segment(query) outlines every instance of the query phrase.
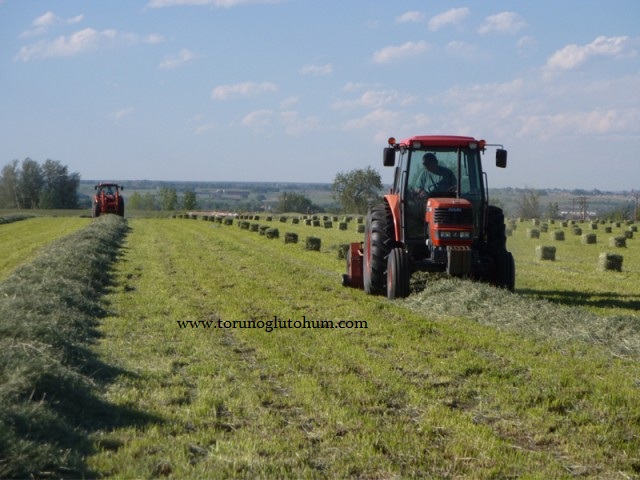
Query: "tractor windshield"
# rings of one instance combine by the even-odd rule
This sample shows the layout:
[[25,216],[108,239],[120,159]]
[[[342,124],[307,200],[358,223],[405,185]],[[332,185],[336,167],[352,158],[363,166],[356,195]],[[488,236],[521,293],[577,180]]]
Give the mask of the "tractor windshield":
[[[410,152],[409,160],[409,173],[407,180],[406,188],[409,192],[410,203],[416,203],[413,207],[409,204],[409,209],[417,209],[422,213],[427,197],[454,197],[465,198],[473,204],[474,216],[474,223],[476,235],[481,231],[480,224],[484,191],[479,150],[466,148],[438,148],[433,147],[421,150],[414,150]],[[420,235],[421,229],[409,228],[411,233]],[[424,219],[424,215],[419,212],[418,217]]]
[[470,199],[482,197],[482,181],[478,150],[464,149],[428,149],[412,151],[409,178],[409,191],[422,191],[427,196],[457,196]]

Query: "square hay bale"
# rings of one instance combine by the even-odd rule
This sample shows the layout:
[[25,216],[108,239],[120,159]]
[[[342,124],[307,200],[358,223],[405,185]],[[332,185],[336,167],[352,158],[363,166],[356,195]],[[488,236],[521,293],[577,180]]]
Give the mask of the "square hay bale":
[[286,232],[284,238],[284,244],[295,243],[293,244],[298,243],[298,234],[296,233],[290,232]]
[[320,251],[321,245],[321,239],[317,237],[309,236],[306,238],[305,245],[305,249],[307,250],[316,251]]
[[250,227],[250,231],[253,232],[258,232],[259,230],[259,224],[255,223],[252,223]]
[[328,221],[324,221],[324,228],[331,229],[333,225],[333,222],[330,220],[326,220]]
[[612,233],[612,227],[608,226],[606,227],[605,228],[605,233]]
[[638,232],[638,228],[637,225],[630,225],[629,227],[629,231],[636,232]]
[[311,220],[313,219],[308,218],[304,220],[304,224],[307,226],[311,226],[313,221]]
[[347,258],[348,253],[350,246],[349,244],[340,244],[338,247],[338,251],[337,253],[338,259],[343,260]]
[[628,239],[632,239],[634,234],[635,233],[631,230],[628,230],[624,232],[625,237]]
[[269,239],[274,239],[279,238],[279,232],[278,228],[268,228],[265,232],[265,236]]
[[225,217],[224,220],[224,225],[233,225],[233,217]]
[[358,224],[357,227],[357,233],[365,233],[365,225],[363,224]]
[[538,219],[532,219],[532,225],[535,226],[539,226],[540,224],[540,220]]
[[263,225],[259,227],[259,234],[261,235],[265,235],[267,230],[271,227],[267,225]]
[[540,229],[541,233],[545,233],[548,232],[548,224],[544,223],[541,226],[540,224]]
[[292,220],[292,224],[299,224],[300,219],[297,217],[293,217]]
[[591,222],[590,227],[592,230],[597,230],[598,228],[598,223],[592,223]]
[[588,233],[582,235],[581,242],[583,244],[596,244],[597,242],[597,235],[594,233]]
[[527,230],[527,238],[536,239],[540,237],[540,229],[530,228],[528,229]]
[[626,237],[624,236],[617,236],[613,237],[609,237],[609,246],[612,247],[621,248],[625,248],[626,246]]
[[555,261],[556,251],[556,246],[546,246],[540,245],[536,247],[536,256],[538,260],[546,260]]
[[348,223],[346,222],[340,222],[338,225],[338,229],[341,230],[347,230],[348,227]]
[[285,216],[280,216],[279,221],[282,223],[286,223],[287,221],[287,217]]
[[582,229],[579,227],[573,227],[573,231],[574,235],[582,235]]
[[560,241],[564,241],[565,239],[565,232],[562,230],[554,230],[552,233],[552,238],[555,240]]
[[605,271],[609,271],[611,270],[620,272],[622,269],[623,257],[622,255],[607,253],[601,253],[599,257],[599,263],[601,270]]

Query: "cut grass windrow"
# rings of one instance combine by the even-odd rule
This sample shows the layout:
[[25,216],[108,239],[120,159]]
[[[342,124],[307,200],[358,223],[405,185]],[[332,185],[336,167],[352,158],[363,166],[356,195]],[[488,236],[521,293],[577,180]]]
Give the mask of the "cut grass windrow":
[[118,216],[108,216],[99,219],[83,229],[49,244],[34,261],[20,267],[0,285],[0,478],[63,477],[92,476],[85,467],[83,457],[91,452],[91,444],[87,439],[88,431],[111,424],[126,413],[121,408],[113,408],[99,399],[93,391],[96,384],[116,373],[100,362],[90,350],[97,337],[97,319],[105,313],[100,298],[111,279],[110,270],[126,230],[126,223]]
[[[306,251],[303,244],[289,244],[246,230],[203,222],[132,219],[123,260],[117,264],[116,287],[108,298],[115,313],[104,319],[100,328],[105,336],[95,349],[103,361],[136,373],[122,376],[107,386],[105,402],[146,412],[161,420],[151,425],[98,430],[92,437],[98,452],[87,460],[92,471],[125,478],[168,476],[179,478],[361,478],[426,477],[508,478],[634,477],[640,473],[640,405],[640,369],[637,359],[613,357],[609,350],[582,340],[549,341],[539,335],[522,334],[469,319],[462,312],[438,311],[423,297],[421,307],[371,296],[338,285],[344,265],[331,250]],[[214,328],[221,323],[277,320],[366,322],[367,329],[254,328]],[[479,303],[477,292],[458,300]],[[464,287],[453,294],[465,296]]]

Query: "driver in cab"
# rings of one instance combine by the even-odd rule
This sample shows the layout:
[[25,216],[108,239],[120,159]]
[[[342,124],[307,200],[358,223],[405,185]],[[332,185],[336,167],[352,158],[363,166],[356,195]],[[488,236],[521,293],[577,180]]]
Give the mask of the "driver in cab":
[[421,198],[429,196],[434,192],[450,192],[455,190],[457,184],[455,176],[452,171],[445,167],[438,165],[437,156],[433,153],[426,153],[423,157],[423,165],[424,169],[420,174],[412,190],[415,195]]

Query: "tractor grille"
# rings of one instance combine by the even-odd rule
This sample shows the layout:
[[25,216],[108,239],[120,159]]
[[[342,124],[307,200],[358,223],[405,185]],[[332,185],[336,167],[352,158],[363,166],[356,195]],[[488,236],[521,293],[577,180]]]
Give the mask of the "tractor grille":
[[434,214],[434,221],[436,224],[459,225],[468,225],[473,224],[473,216],[472,209],[468,208],[436,208]]

